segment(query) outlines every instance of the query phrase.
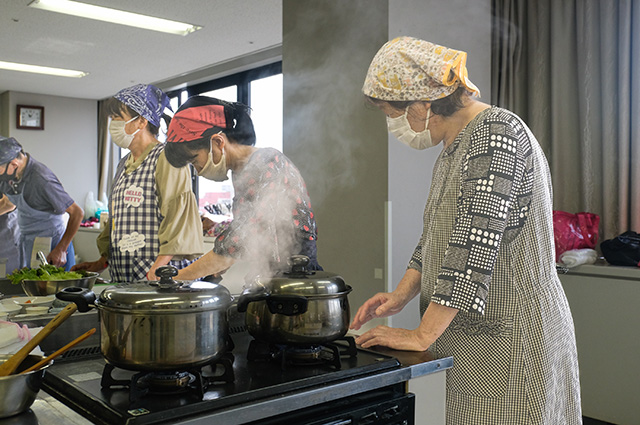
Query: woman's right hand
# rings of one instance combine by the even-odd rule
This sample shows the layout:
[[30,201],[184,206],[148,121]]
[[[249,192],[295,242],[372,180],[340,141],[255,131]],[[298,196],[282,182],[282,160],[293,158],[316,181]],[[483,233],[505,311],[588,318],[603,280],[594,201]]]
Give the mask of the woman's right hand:
[[363,324],[374,318],[380,318],[390,316],[401,311],[406,304],[405,301],[393,293],[378,293],[365,302],[357,311],[351,324],[350,328],[354,330],[359,330]]
[[77,271],[82,270],[100,273],[106,269],[108,264],[105,262],[107,261],[102,258],[96,261],[88,262],[83,262],[75,265],[71,267],[70,271]]

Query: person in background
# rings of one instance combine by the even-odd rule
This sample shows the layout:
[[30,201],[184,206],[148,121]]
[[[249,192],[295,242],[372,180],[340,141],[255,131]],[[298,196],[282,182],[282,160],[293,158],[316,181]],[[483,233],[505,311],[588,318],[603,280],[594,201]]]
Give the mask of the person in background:
[[100,272],[108,266],[112,282],[130,282],[142,280],[156,280],[155,271],[158,267],[169,264],[181,269],[203,253],[202,226],[195,197],[191,187],[191,176],[188,168],[178,169],[170,166],[165,155],[165,145],[157,140],[160,123],[169,100],[165,93],[153,85],[138,84],[120,91],[106,102],[105,109],[110,118],[109,131],[113,142],[122,149],[128,149],[129,153],[121,160],[117,168],[109,199],[109,220],[96,241],[101,256],[98,260],[79,264],[74,269]]
[[[0,214],[5,214],[16,209],[18,214],[18,221],[20,229],[20,267],[33,266],[37,263],[32,263],[34,243],[48,252],[46,258],[49,263],[69,270],[75,263],[75,256],[72,241],[83,218],[83,211],[66,192],[58,179],[51,170],[24,151],[22,147],[15,138],[0,137]],[[68,213],[68,221],[65,222],[64,213]]]
[[277,272],[288,268],[288,261],[291,255],[298,254],[309,256],[309,270],[322,270],[317,260],[316,237],[316,223],[304,181],[297,168],[283,153],[271,148],[255,148],[256,137],[248,106],[238,103],[233,103],[203,96],[195,96],[188,99],[178,110],[173,117],[168,128],[166,152],[168,162],[183,170],[187,164],[193,164],[199,176],[216,181],[228,180],[228,171],[231,170],[235,195],[232,204],[232,221],[218,226],[213,250],[179,272],[178,279],[193,279],[209,275],[218,275],[226,270],[238,259],[252,261],[256,273]]
[[[21,258],[20,251],[20,235],[17,212],[14,207],[13,210],[1,215],[0,216],[0,259],[6,260],[5,267],[5,274],[9,274],[20,267],[20,262]],[[5,277],[0,271],[0,278]]]
[[401,350],[423,351],[429,349],[438,357],[453,356],[455,366],[447,372],[446,424],[548,424],[578,424],[582,423],[576,342],[572,316],[555,267],[551,179],[546,159],[536,139],[522,120],[510,111],[482,103],[473,96],[480,93],[467,77],[466,53],[409,37],[399,37],[385,44],[371,62],[363,87],[364,96],[386,115],[389,131],[402,143],[419,150],[442,144],[443,148],[434,167],[430,192],[425,209],[422,235],[403,278],[393,292],[375,294],[355,314],[351,327],[357,331],[370,319],[390,316],[400,310],[419,293],[422,319],[417,328],[412,330],[378,326],[357,337],[356,342],[365,348],[379,345]]

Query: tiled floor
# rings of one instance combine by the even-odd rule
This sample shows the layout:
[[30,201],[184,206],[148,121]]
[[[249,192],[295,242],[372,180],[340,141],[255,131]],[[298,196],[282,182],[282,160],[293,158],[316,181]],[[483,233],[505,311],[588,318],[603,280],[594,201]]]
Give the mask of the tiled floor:
[[601,421],[596,419],[585,417],[583,417],[583,425],[615,425],[608,422]]

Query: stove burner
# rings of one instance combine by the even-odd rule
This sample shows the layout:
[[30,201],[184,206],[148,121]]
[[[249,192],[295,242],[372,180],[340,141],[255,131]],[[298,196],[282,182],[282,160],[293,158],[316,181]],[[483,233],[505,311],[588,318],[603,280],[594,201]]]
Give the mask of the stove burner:
[[159,395],[176,394],[193,391],[203,399],[207,388],[216,383],[231,383],[235,380],[233,369],[233,357],[232,353],[226,353],[219,359],[210,364],[197,368],[192,368],[182,371],[160,371],[135,373],[130,379],[115,379],[112,374],[116,367],[107,363],[104,368],[101,381],[101,387],[111,389],[120,387],[129,389],[129,401],[133,402],[148,394]]
[[150,392],[155,393],[173,393],[185,391],[196,379],[194,375],[188,372],[175,371],[177,372],[153,372],[142,374],[137,374],[138,379],[134,384],[143,388],[149,388]]
[[[333,341],[318,345],[289,345],[271,344],[256,340],[251,340],[246,358],[250,361],[261,361],[280,360],[282,370],[286,369],[286,365],[299,366],[325,364],[332,366],[339,371],[342,367],[341,358],[346,356],[352,358],[357,357],[357,350],[354,337],[346,336]],[[335,344],[334,341],[343,341],[349,345],[345,347],[341,344]]]

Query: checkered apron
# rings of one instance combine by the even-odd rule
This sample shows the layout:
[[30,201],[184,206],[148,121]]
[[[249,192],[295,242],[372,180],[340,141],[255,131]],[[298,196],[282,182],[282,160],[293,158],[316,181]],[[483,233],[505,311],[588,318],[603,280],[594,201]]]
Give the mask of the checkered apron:
[[[117,168],[115,182],[113,186],[110,198],[111,224],[109,270],[113,282],[131,282],[146,279],[146,275],[153,264],[159,253],[158,230],[163,219],[159,208],[155,176],[156,166],[158,158],[164,148],[164,144],[158,144],[151,151],[139,167],[128,175],[124,171],[128,156],[122,159]],[[171,261],[170,264],[178,268],[184,268],[190,261]]]
[[[580,393],[575,337],[572,318],[566,298],[555,269],[553,241],[551,179],[544,154],[528,128],[514,114],[499,108],[490,108],[478,115],[453,144],[444,150],[436,163],[430,195],[425,209],[423,236],[412,261],[422,264],[421,310],[423,314],[430,301],[461,308],[454,320],[431,348],[437,356],[454,356],[454,367],[447,372],[447,425],[575,425],[581,423]],[[493,229],[479,237],[479,229]]]

